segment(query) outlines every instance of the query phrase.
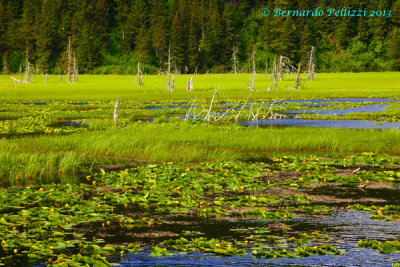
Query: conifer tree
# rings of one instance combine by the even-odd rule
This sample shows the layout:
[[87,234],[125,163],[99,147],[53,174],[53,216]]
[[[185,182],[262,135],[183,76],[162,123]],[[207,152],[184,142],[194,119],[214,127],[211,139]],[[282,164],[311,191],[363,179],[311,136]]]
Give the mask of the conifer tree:
[[[60,0],[44,0],[43,3],[40,16],[41,16],[38,35],[37,42],[37,49],[38,65],[43,72],[46,73],[50,72],[52,67],[54,66],[55,60],[58,56],[59,50],[59,41],[57,29],[59,25],[59,19],[58,12],[60,4]],[[34,53],[27,48],[30,54]]]

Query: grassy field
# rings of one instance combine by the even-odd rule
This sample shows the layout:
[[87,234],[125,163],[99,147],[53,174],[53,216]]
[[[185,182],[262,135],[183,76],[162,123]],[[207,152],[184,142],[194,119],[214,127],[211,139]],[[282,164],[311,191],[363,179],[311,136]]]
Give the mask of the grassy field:
[[[329,196],[321,200],[319,195],[310,193],[309,188],[341,184],[365,192],[357,186],[400,183],[400,173],[397,168],[400,163],[400,131],[396,129],[381,130],[298,127],[244,127],[238,122],[304,109],[304,103],[284,102],[289,99],[380,98],[393,99],[354,103],[335,101],[330,105],[315,105],[309,109],[343,109],[374,104],[387,105],[382,112],[351,113],[341,116],[298,115],[307,119],[372,120],[378,125],[384,122],[400,122],[400,104],[394,100],[400,99],[400,73],[344,73],[340,74],[319,74],[314,82],[304,80],[301,89],[293,91],[294,77],[284,75],[285,81],[278,83],[278,90],[266,90],[273,82],[263,74],[257,74],[254,92],[249,96],[249,75],[193,75],[194,92],[186,92],[187,75],[175,76],[175,92],[166,92],[166,77],[144,75],[144,85],[138,89],[133,76],[103,76],[81,75],[77,84],[60,83],[57,76],[49,76],[49,84],[44,84],[44,75],[35,75],[31,84],[14,84],[9,76],[0,76],[0,182],[3,187],[0,191],[0,265],[38,263],[101,266],[108,266],[108,256],[138,252],[141,246],[152,246],[151,256],[170,256],[170,251],[203,252],[224,256],[243,255],[251,246],[255,258],[303,257],[308,255],[341,254],[330,237],[320,246],[321,233],[294,233],[295,237],[286,240],[278,230],[280,243],[292,244],[296,238],[296,248],[262,250],[261,243],[278,237],[261,235],[248,224],[248,218],[261,218],[265,220],[285,220],[298,216],[330,214],[331,207],[315,204],[325,201],[339,201]],[[177,213],[190,220],[236,220],[247,226],[242,234],[220,236],[218,240],[209,236],[194,239],[194,229],[178,227],[172,241],[159,228],[163,224],[180,224],[170,219]],[[398,206],[369,207],[370,197],[367,193],[364,200],[355,199],[339,205],[350,205],[348,209],[372,213],[371,219],[394,220],[400,218]],[[148,242],[144,233],[150,230],[157,232],[160,241]],[[112,119],[116,97],[120,97],[117,123]],[[203,115],[198,118],[183,118],[189,110]],[[373,245],[367,240],[360,240],[359,246],[367,248]],[[299,245],[317,241],[318,247],[307,248]],[[378,250],[387,251],[382,244],[373,244]],[[204,119],[212,105],[210,120]],[[392,251],[397,244],[385,244]],[[116,238],[121,230],[127,236]],[[217,88],[218,93],[211,105],[211,100]],[[29,234],[29,242],[24,241]]]
[[[45,85],[43,76],[35,75],[31,84],[14,84],[9,76],[0,76],[0,92],[2,103],[0,116],[5,119],[0,126],[4,139],[0,141],[2,166],[0,172],[4,178],[18,183],[42,182],[57,176],[56,181],[63,181],[59,177],[87,171],[98,165],[131,161],[138,162],[191,162],[248,159],[261,159],[284,153],[341,156],[364,151],[399,154],[399,132],[395,130],[376,131],[372,130],[317,129],[309,128],[245,128],[232,123],[196,124],[178,121],[155,124],[136,122],[137,118],[183,116],[187,110],[168,109],[160,110],[142,109],[153,104],[171,105],[175,101],[187,101],[189,106],[194,97],[198,99],[197,103],[208,107],[213,91],[218,88],[218,101],[233,101],[243,103],[249,95],[248,74],[228,75],[194,75],[194,92],[186,92],[186,82],[190,75],[176,75],[175,92],[167,93],[165,89],[166,76],[144,76],[144,85],[140,89],[134,84],[135,76],[101,76],[81,75],[77,84],[67,84],[65,76],[60,84],[57,76],[49,76],[49,83]],[[302,90],[285,89],[293,85],[294,77],[284,77],[285,81],[279,83],[278,90],[266,91],[272,81],[261,74],[257,75],[255,90],[248,100],[259,101],[270,100],[357,97],[369,97],[392,98],[400,97],[400,73],[342,73],[338,74],[319,74],[314,82],[304,80]],[[48,127],[52,123],[66,120],[89,123],[89,128],[71,129]],[[372,115],[376,119],[397,121],[399,104],[392,104],[384,114]],[[120,96],[119,123],[116,129],[112,119],[114,103],[116,96]],[[71,102],[87,102],[88,105],[72,105]],[[26,103],[40,102],[46,105],[26,105]],[[364,119],[369,114],[360,114],[359,118]]]
[[[250,74],[233,75],[229,74],[213,75],[175,75],[175,91],[171,94],[166,92],[167,76],[147,75],[143,76],[144,85],[139,88],[135,82],[135,76],[111,75],[80,75],[78,84],[66,84],[67,77],[63,76],[60,84],[58,76],[49,76],[48,84],[45,84],[45,77],[41,75],[35,75],[31,84],[15,84],[10,78],[14,75],[6,76],[0,76],[0,99],[9,101],[20,100],[71,100],[78,101],[101,100],[114,100],[118,96],[123,100],[151,101],[170,100],[189,100],[195,97],[210,99],[214,89],[219,88],[219,94],[221,98],[246,99],[250,92],[249,88]],[[294,87],[295,76],[288,76],[284,73],[284,82],[278,82],[278,90],[266,91],[273,82],[269,74],[267,79],[265,74],[257,74],[254,87],[256,91],[252,93],[252,97],[259,99],[292,98],[324,98],[347,97],[400,97],[399,73],[388,72],[386,73],[350,73],[318,74],[314,82],[308,82],[305,75],[301,76],[304,80],[302,90],[289,90]],[[187,80],[193,76],[194,92],[186,92]]]

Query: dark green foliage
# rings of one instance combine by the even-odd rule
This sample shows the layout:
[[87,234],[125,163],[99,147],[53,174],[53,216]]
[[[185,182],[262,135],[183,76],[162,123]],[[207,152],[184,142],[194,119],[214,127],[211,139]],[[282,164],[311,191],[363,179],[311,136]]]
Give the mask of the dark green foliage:
[[[68,1],[54,0],[16,0],[12,1],[0,0],[0,57],[7,55],[8,70],[15,73],[23,63],[26,51],[29,51],[29,61],[45,73],[66,66],[66,48],[70,36],[80,72],[98,72],[99,68],[110,70],[107,56],[122,60],[112,63],[114,72],[131,72],[135,67],[126,65],[127,57],[132,56],[134,66],[138,60],[145,64],[152,72],[165,71],[169,45],[171,42],[172,70],[183,71],[216,72],[230,71],[232,67],[232,51],[234,43],[238,50],[237,55],[238,71],[250,71],[249,59],[255,46],[256,51],[256,65],[258,71],[265,69],[265,56],[272,60],[280,55],[288,56],[293,64],[301,62],[304,67],[311,46],[317,47],[316,54],[318,71],[377,71],[400,70],[399,53],[400,0],[362,0],[352,3],[351,8],[367,9],[367,17],[338,17],[326,15],[328,8],[340,9],[349,5],[345,0],[323,1],[319,3],[309,0],[288,1],[284,0],[255,1],[189,0],[160,1],[152,0],[72,0]],[[325,15],[320,17],[280,17],[274,16],[264,17],[259,10],[267,6],[273,14],[274,8],[297,10],[313,10],[317,8],[325,10]],[[391,10],[392,17],[368,17],[370,9]]]

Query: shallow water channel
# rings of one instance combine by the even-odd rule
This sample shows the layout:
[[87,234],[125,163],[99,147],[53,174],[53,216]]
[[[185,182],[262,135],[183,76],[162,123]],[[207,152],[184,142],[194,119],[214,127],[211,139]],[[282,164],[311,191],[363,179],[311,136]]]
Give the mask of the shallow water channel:
[[241,122],[241,125],[246,126],[285,126],[308,127],[314,127],[337,128],[362,129],[385,129],[400,128],[400,123],[394,122],[381,122],[373,121],[351,120],[316,120],[294,119],[281,119],[277,120],[271,120],[249,121]]
[[[285,110],[281,113],[287,117],[283,119],[273,120],[242,121],[240,124],[244,126],[261,126],[280,127],[284,126],[305,127],[351,128],[356,129],[383,129],[400,128],[400,123],[359,120],[318,120],[318,115],[333,116],[342,116],[354,113],[376,113],[383,112],[389,105],[389,103],[397,102],[400,100],[381,98],[345,98],[341,99],[319,99],[301,100],[301,99],[258,102],[250,101],[245,107],[240,103],[220,101],[219,111],[229,111],[224,115],[230,116],[229,110],[247,110],[251,109],[251,104],[253,108],[264,107],[286,107],[290,104],[300,104],[301,109],[295,110]],[[188,109],[192,107],[185,102],[185,105],[161,106],[149,106],[145,109]],[[297,119],[296,117],[302,114],[308,114],[315,115],[315,119]],[[339,104],[347,104],[346,107],[329,109],[329,106],[337,105]],[[222,115],[224,112],[214,112],[213,115]],[[146,121],[152,122],[155,118],[145,118]],[[347,106],[353,102],[354,106]],[[187,116],[180,116],[181,120]],[[321,107],[320,110],[315,108]],[[197,106],[192,108],[198,108]]]

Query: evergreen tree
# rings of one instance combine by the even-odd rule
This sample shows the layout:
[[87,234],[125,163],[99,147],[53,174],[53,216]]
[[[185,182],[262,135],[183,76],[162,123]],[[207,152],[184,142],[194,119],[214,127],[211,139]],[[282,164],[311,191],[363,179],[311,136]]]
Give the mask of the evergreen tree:
[[[200,62],[199,71],[223,71],[230,70],[233,44],[238,48],[238,62],[249,62],[254,47],[257,47],[257,63],[264,66],[266,53],[287,56],[294,62],[304,62],[311,45],[317,47],[318,65],[319,71],[356,70],[387,70],[396,59],[397,36],[400,25],[400,0],[360,0],[350,4],[343,0],[334,0],[317,2],[310,0],[267,0],[263,1],[247,0],[240,1],[236,0],[89,0],[0,0],[0,56],[7,54],[7,63],[10,71],[18,71],[28,49],[30,61],[47,73],[65,61],[65,48],[70,36],[81,72],[87,72],[104,65],[133,65],[129,61],[135,58],[157,68],[164,68],[170,40],[173,58],[173,66],[182,71],[188,66],[190,71],[194,71]],[[338,10],[345,6],[350,6],[355,9],[392,10],[392,17],[338,17],[332,16],[310,17],[263,17],[260,12],[261,8],[268,7],[272,12],[274,8],[307,10],[334,8]],[[343,62],[343,55],[352,55],[347,60]],[[338,70],[336,62],[342,62]]]
[[[36,58],[36,40],[38,37],[43,35],[43,27],[47,27],[47,25],[41,25],[38,17],[42,18],[41,13],[41,1],[34,0],[32,1],[26,1],[24,5],[22,19],[21,36],[24,36],[21,39],[21,46],[28,50],[31,55],[31,60]],[[47,17],[46,19],[52,19]],[[54,35],[54,29],[52,26],[53,30]],[[48,3],[45,4],[48,5]]]
[[360,17],[358,20],[357,32],[357,36],[359,40],[366,43],[367,41],[368,43],[369,38],[368,25],[366,20],[364,17]]
[[190,70],[194,72],[199,63],[199,44],[198,23],[198,19],[196,15],[196,6],[197,6],[195,2],[193,2],[190,10],[191,14],[189,25],[188,49],[188,65],[190,69]]
[[183,22],[178,11],[175,14],[173,21],[172,19],[171,34],[171,53],[174,58],[173,60],[173,64],[180,70],[185,67],[185,48],[183,28],[182,26]]
[[48,73],[54,65],[55,60],[59,55],[59,43],[58,32],[57,30],[60,24],[59,19],[58,10],[59,12],[60,0],[44,0],[41,11],[41,17],[39,31],[36,46],[37,44],[37,53],[39,66],[43,73]]
[[393,23],[397,25],[398,26],[400,26],[400,0],[396,0],[393,5],[391,9],[392,13],[392,17],[391,18]]
[[163,0],[162,1],[158,0],[152,0],[151,8],[150,21],[151,42],[152,47],[157,58],[161,68],[163,67],[163,58],[165,58],[167,51],[167,30],[166,7],[166,2]]
[[400,28],[396,27],[391,36],[388,46],[388,56],[387,54],[388,59],[393,61],[392,70],[399,71],[400,69]]

